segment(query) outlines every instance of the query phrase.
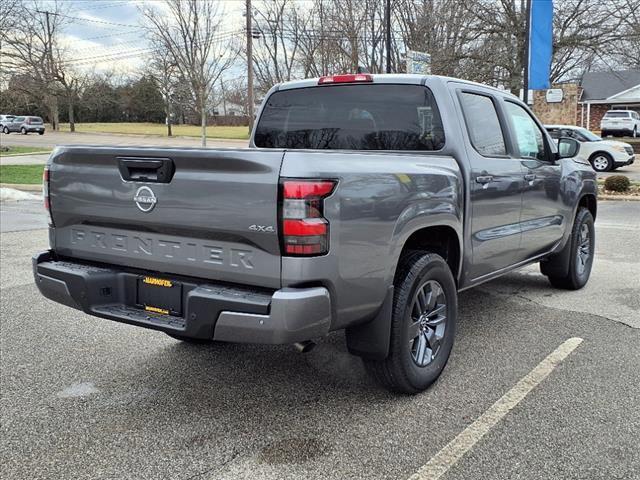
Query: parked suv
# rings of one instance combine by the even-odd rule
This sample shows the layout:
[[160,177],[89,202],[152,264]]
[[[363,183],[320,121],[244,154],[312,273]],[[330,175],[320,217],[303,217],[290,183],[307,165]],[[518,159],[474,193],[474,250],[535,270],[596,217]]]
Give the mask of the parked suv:
[[0,115],[0,131],[2,131],[4,126],[5,125],[12,122],[11,121],[16,117],[13,115]]
[[544,125],[552,138],[557,140],[564,137],[574,138],[581,143],[578,157],[589,162],[596,171],[601,172],[609,171],[621,167],[633,164],[635,160],[635,156],[633,148],[630,144],[613,140],[605,140],[584,128],[567,125]]
[[45,128],[44,123],[41,117],[31,116],[20,116],[14,118],[11,122],[3,126],[3,133],[8,134],[11,132],[19,132],[25,135],[28,133],[35,132],[42,136],[45,132]]
[[609,110],[605,115],[601,121],[601,135],[604,137],[609,135],[616,136],[625,136],[638,137],[640,134],[640,114],[634,111],[626,110]]
[[475,83],[439,76],[354,74],[324,77],[280,84],[268,91],[247,149],[223,149],[75,146],[57,147],[44,171],[44,199],[49,212],[51,249],[33,256],[35,282],[44,296],[97,317],[158,330],[185,342],[213,341],[295,345],[304,352],[328,332],[345,329],[349,352],[361,356],[375,378],[392,390],[415,394],[434,382],[445,366],[453,346],[457,317],[457,293],[536,262],[554,287],[577,290],[587,283],[593,263],[597,188],[595,172],[588,163],[574,157],[581,145],[572,138],[561,138],[557,146],[526,105],[510,93]]

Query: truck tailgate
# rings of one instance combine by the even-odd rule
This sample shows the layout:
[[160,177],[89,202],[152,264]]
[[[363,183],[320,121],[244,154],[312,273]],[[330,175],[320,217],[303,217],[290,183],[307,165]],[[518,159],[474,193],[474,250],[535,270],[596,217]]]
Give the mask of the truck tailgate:
[[51,237],[52,246],[59,255],[104,263],[133,267],[168,274],[185,275],[220,281],[274,288],[280,287],[280,253],[277,214],[279,172],[284,154],[282,150],[117,148],[76,146],[58,148],[50,158],[50,203],[54,225]]

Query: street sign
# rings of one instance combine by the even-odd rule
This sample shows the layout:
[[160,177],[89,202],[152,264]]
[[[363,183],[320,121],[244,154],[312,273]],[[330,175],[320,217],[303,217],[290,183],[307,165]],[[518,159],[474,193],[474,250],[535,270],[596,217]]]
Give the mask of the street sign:
[[562,102],[563,98],[563,90],[561,89],[547,89],[546,92],[546,102],[549,103],[558,103]]
[[431,74],[431,55],[427,53],[408,50],[406,56],[406,67],[407,73],[414,74]]

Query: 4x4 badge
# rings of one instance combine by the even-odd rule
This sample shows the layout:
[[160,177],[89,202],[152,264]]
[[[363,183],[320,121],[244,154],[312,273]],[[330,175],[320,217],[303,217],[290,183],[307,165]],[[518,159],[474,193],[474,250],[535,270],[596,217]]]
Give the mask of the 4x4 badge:
[[138,208],[143,212],[150,212],[155,206],[157,202],[157,199],[154,193],[150,188],[146,186],[141,186],[136,192],[134,196],[134,200]]

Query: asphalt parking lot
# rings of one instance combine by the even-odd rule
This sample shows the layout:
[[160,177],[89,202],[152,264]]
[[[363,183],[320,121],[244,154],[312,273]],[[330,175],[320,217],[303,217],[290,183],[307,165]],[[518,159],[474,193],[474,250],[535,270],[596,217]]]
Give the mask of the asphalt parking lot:
[[[368,379],[359,360],[347,354],[342,334],[331,335],[309,354],[297,354],[292,348],[238,345],[196,346],[181,343],[159,333],[93,318],[41,298],[31,279],[30,255],[47,247],[46,224],[36,201],[0,204],[1,409],[0,477],[4,479],[352,479],[406,479],[420,471],[419,479],[640,479],[640,202],[600,202],[597,223],[597,255],[590,284],[578,293],[553,290],[533,266],[461,294],[459,327],[451,361],[439,381],[425,393],[415,396],[395,396],[380,389]],[[421,467],[449,452],[447,445],[474,425],[548,356],[571,338],[583,340],[521,399],[498,419],[438,476]]]

